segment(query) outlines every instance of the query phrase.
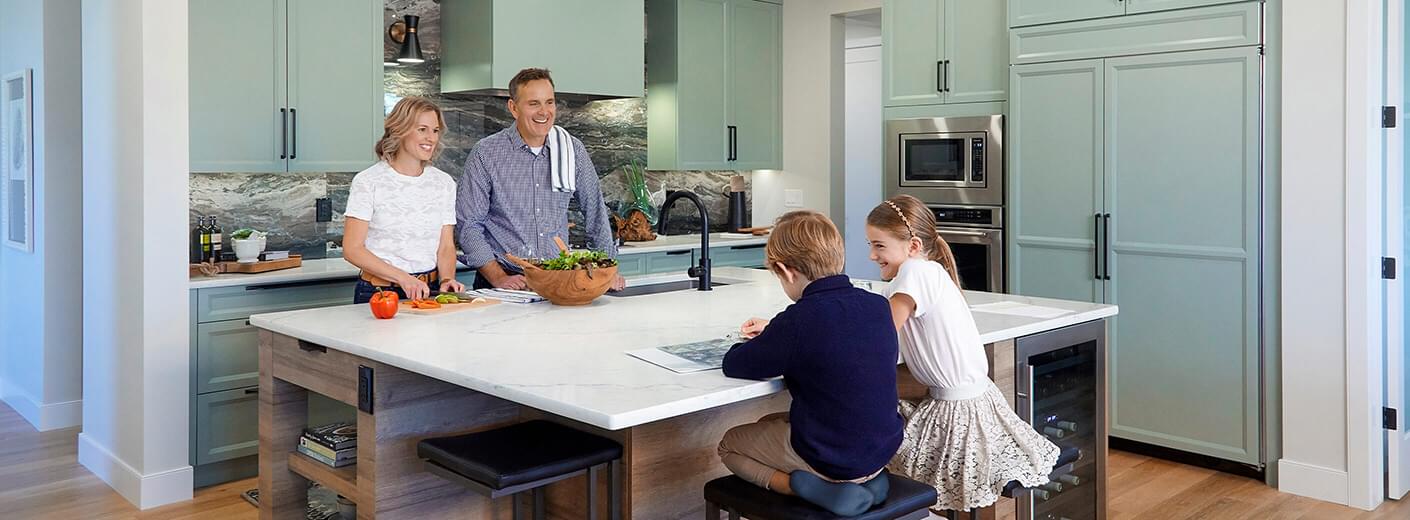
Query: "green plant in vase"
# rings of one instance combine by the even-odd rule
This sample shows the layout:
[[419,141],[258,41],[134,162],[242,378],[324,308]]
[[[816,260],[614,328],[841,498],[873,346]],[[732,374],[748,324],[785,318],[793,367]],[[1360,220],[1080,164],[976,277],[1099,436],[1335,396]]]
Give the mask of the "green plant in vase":
[[651,204],[650,195],[647,189],[644,173],[644,168],[635,160],[623,167],[624,176],[633,200],[627,202],[620,207],[618,214],[623,220],[628,219],[632,210],[641,211],[650,225],[655,226],[659,218],[658,209]]

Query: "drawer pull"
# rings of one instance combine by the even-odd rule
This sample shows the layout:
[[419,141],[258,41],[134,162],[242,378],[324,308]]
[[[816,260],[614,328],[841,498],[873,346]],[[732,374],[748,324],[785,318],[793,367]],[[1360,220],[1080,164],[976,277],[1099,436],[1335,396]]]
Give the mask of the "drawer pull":
[[298,345],[301,350],[308,352],[314,352],[325,353],[327,352],[327,348],[323,346],[314,344],[301,340],[299,340]]
[[745,250],[760,249],[764,248],[767,244],[753,244],[751,245],[730,246],[730,250]]
[[258,389],[257,387],[255,388],[249,388],[244,390],[244,394],[247,395],[257,394],[258,393]]
[[673,256],[688,254],[692,252],[692,250],[681,250],[677,251],[669,251],[665,252],[666,255]]
[[246,291],[268,290],[329,285],[342,284],[348,283],[356,279],[354,278],[337,278],[333,279],[312,280],[304,281],[277,283],[261,285],[250,285],[244,287]]

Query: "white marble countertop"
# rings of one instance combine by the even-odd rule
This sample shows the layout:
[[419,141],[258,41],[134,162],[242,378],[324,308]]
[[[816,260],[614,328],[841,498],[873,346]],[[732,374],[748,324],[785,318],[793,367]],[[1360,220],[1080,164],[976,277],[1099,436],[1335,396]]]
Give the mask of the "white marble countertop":
[[[272,284],[326,279],[353,278],[358,275],[358,269],[342,258],[305,260],[300,267],[253,274],[221,274],[209,277],[197,277],[190,279],[189,289]],[[686,235],[662,236],[652,242],[629,242],[619,249],[619,255],[643,254],[694,248],[699,246],[700,235]],[[743,238],[723,236],[719,233],[711,233],[710,247],[721,247],[764,244],[767,240],[767,236]]]
[[[399,314],[392,320],[375,320],[364,304],[255,315],[250,321],[255,326],[385,363],[599,427],[617,430],[779,392],[784,388],[781,380],[757,381],[725,378],[719,370],[679,374],[627,355],[626,351],[716,338],[733,331],[749,317],[771,317],[791,303],[768,271],[726,267],[713,270],[716,281],[732,283],[707,292],[690,290],[621,298],[605,296],[584,307],[562,307],[549,304],[505,304],[441,315]],[[1050,320],[980,312],[974,314],[984,342],[989,343],[1116,315],[1116,306],[967,291],[971,305],[1008,301],[1060,308],[1070,312]],[[682,275],[658,275],[629,278],[629,286],[683,279]]]

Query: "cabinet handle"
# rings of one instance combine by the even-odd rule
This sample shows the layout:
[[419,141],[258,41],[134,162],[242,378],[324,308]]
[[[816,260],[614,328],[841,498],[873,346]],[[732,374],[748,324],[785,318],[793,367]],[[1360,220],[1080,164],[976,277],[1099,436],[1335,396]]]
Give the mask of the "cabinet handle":
[[288,125],[288,112],[286,108],[281,108],[281,152],[280,159],[287,159],[289,146],[288,137],[289,130]]
[[732,161],[737,160],[737,126],[733,125],[728,125],[727,128],[728,135],[727,154],[727,160]]
[[680,250],[678,251],[668,251],[664,253],[669,256],[674,256],[688,254],[692,252],[692,250]]
[[753,244],[749,245],[735,246],[730,246],[730,250],[745,250],[760,249],[764,248],[767,244]]
[[299,339],[298,344],[299,349],[303,351],[310,352],[326,353],[328,349],[324,346],[313,344]]
[[255,388],[249,388],[244,390],[244,394],[247,395],[257,394],[258,393],[258,389],[257,387]]
[[1101,264],[1101,260],[1104,253],[1102,247],[1101,235],[1102,225],[1102,213],[1099,212],[1094,215],[1094,279],[1098,280],[1102,280]]
[[945,92],[944,86],[946,83],[944,60],[937,60],[936,65],[936,88],[937,92]]
[[948,93],[950,91],[949,82],[949,70],[950,60],[944,60],[944,91]]
[[1111,280],[1109,254],[1111,247],[1110,233],[1109,226],[1110,228],[1111,214],[1106,212],[1103,217],[1103,235],[1105,244],[1102,252],[1103,258],[1103,280]]
[[291,151],[289,157],[291,160],[296,159],[297,149],[297,122],[296,109],[290,108],[289,110],[290,114],[292,131],[291,132]]

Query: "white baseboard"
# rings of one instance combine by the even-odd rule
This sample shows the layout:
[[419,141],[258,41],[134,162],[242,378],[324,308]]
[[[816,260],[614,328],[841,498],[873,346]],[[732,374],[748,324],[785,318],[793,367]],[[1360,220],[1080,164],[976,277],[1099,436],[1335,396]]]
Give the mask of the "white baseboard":
[[1347,472],[1293,461],[1281,458],[1278,462],[1279,481],[1277,486],[1280,491],[1324,501],[1345,505],[1349,503],[1349,476]]
[[193,469],[188,466],[149,475],[142,475],[84,433],[78,435],[78,461],[130,502],[143,510],[168,504],[190,500],[193,496]]
[[5,402],[9,405],[37,430],[41,432],[80,426],[82,421],[82,400],[77,400],[59,403],[41,404],[20,388],[9,386],[0,381],[0,394]]

